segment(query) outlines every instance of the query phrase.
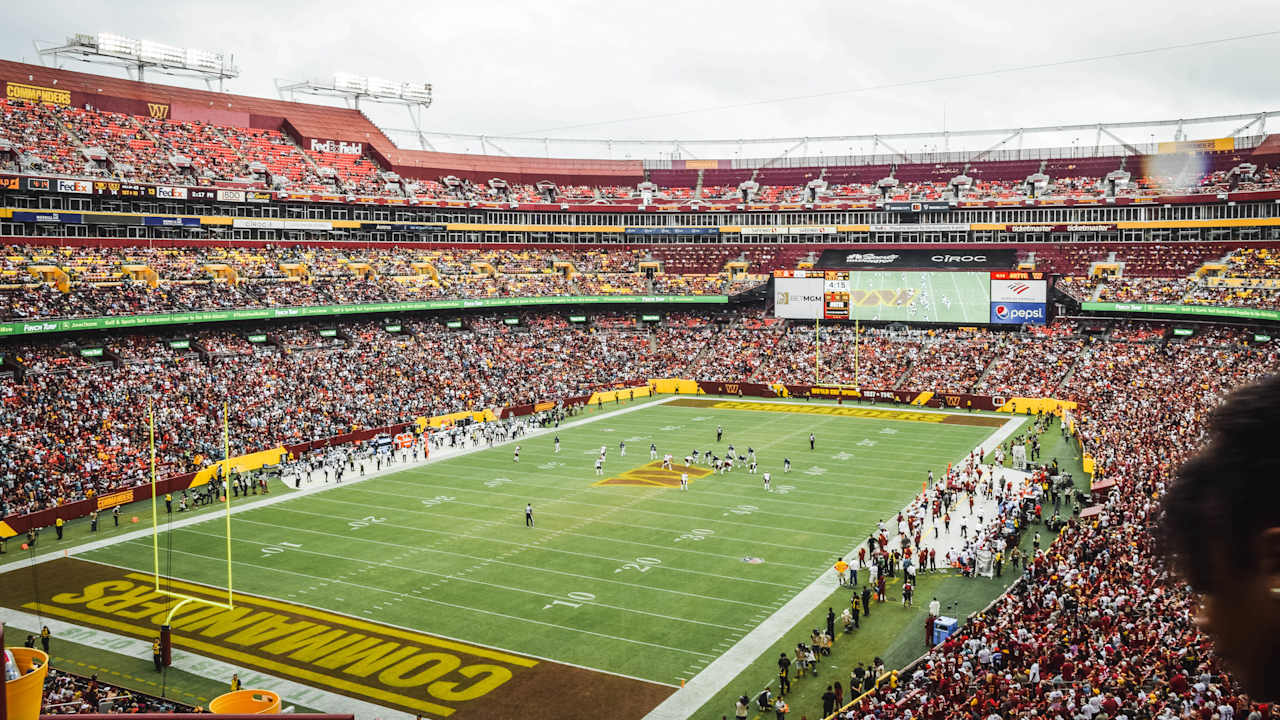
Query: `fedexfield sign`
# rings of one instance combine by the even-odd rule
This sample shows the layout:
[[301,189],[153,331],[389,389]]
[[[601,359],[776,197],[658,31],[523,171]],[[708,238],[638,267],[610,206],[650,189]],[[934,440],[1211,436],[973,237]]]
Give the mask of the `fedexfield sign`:
[[243,320],[273,319],[298,317],[449,309],[555,305],[644,303],[649,304],[675,303],[682,304],[726,304],[729,298],[724,295],[686,296],[641,295],[608,295],[604,296],[554,296],[542,297],[463,299],[317,306],[286,307],[221,311],[210,311],[0,323],[0,336],[49,333],[102,329]]

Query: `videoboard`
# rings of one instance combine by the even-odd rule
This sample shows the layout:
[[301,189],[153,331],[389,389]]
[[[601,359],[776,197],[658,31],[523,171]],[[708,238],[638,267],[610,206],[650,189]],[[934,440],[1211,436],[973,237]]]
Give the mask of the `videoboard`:
[[1046,317],[1047,285],[1043,273],[1017,271],[850,271],[795,270],[775,272],[775,316],[779,318],[980,324],[1044,324]]

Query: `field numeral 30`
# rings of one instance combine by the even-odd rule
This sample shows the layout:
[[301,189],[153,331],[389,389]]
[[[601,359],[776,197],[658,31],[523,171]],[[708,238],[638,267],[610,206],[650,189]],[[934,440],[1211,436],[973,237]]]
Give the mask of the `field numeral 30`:
[[674,539],[674,542],[680,542],[685,540],[692,541],[700,541],[706,539],[706,537],[714,534],[714,530],[695,528],[686,533],[683,534]]
[[634,562],[628,562],[624,564],[619,568],[615,570],[615,573],[619,573],[625,570],[636,570],[640,572],[646,572],[655,566],[661,564],[661,560],[653,557],[637,557]]

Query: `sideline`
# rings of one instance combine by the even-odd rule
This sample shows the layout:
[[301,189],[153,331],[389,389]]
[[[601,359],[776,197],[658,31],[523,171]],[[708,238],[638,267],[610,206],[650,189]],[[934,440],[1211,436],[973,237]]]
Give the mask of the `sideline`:
[[[341,483],[328,483],[306,487],[255,502],[231,507],[230,515],[265,508],[286,501],[352,485],[379,477],[429,465],[434,463],[515,442],[506,439],[491,446],[483,444],[464,448],[443,448],[432,451],[426,460],[389,464],[380,471],[370,473],[362,477],[354,477]],[[16,560],[0,565],[0,575],[58,559],[65,556],[72,556],[151,536],[152,528],[142,528],[137,530],[66,548],[65,555],[56,552],[46,553],[30,559]],[[535,437],[664,404],[667,398],[658,401],[646,402],[597,415],[564,423],[558,428],[537,428],[518,439],[521,443]],[[172,521],[163,528],[163,532],[185,528],[200,523],[223,518],[221,513],[203,513]]]
[[[683,687],[660,704],[645,716],[644,720],[683,720],[692,716],[733,680],[746,670],[789,631],[829,597],[836,586],[835,569],[829,568],[811,583],[714,661],[701,671]],[[1014,415],[973,450],[993,448],[1012,436],[1025,420],[1026,416]],[[857,548],[863,543],[860,539],[845,556],[855,556]],[[923,410],[922,412],[943,412],[936,410]]]

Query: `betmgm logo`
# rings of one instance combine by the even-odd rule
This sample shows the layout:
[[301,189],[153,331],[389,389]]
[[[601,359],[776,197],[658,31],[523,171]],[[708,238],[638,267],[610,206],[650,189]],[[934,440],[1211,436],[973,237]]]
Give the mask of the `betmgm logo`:
[[794,303],[818,303],[823,302],[823,297],[819,295],[802,294],[787,292],[781,292],[777,294],[776,305],[788,305]]

